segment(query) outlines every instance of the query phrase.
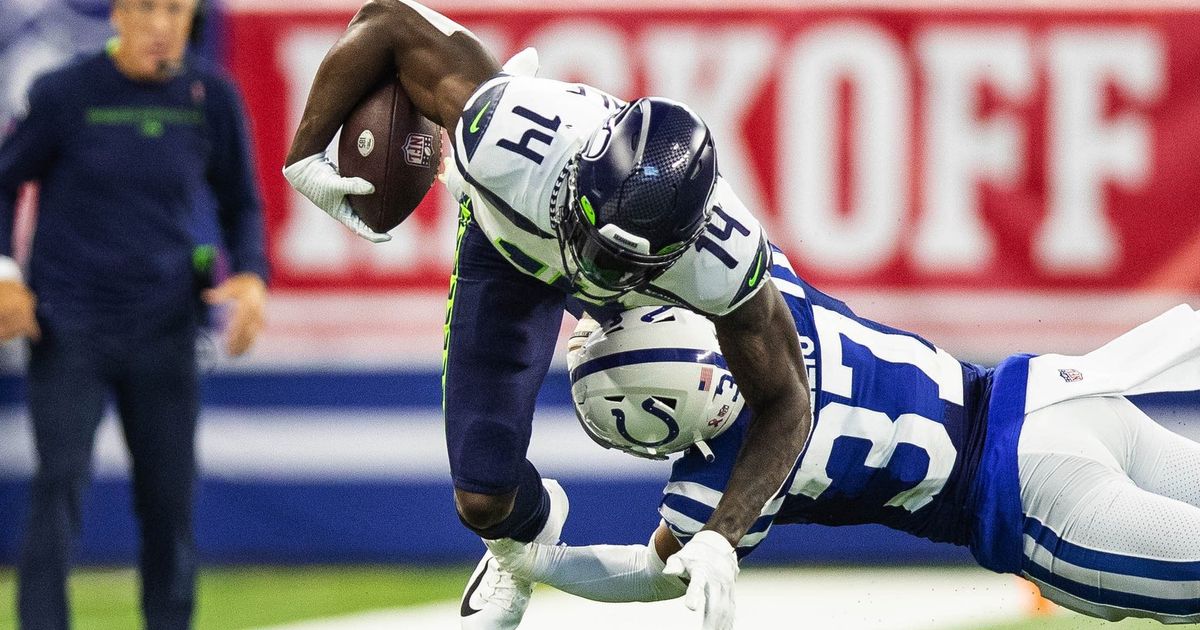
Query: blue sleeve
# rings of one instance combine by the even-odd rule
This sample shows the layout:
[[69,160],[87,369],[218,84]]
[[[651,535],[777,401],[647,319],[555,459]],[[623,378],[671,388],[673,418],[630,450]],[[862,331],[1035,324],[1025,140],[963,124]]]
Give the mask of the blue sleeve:
[[56,127],[56,104],[50,95],[49,82],[45,77],[36,81],[30,89],[28,116],[17,122],[11,133],[0,142],[0,255],[12,256],[15,203],[22,184],[40,179],[48,171],[58,149]]
[[[748,405],[733,426],[707,443],[716,457],[710,462],[695,448],[690,448],[673,463],[671,478],[664,491],[658,510],[663,522],[681,544],[687,544],[710,519],[723,495],[750,419],[750,413]],[[767,535],[785,499],[791,480],[790,476],[773,498],[762,509],[759,516],[740,540],[735,550],[739,560],[751,554]]]
[[262,205],[256,180],[245,118],[240,98],[234,86],[224,79],[217,78],[213,83],[215,97],[210,104],[210,112],[214,142],[207,174],[208,181],[218,205],[218,218],[224,242],[229,253],[231,270],[235,273],[252,272],[267,280],[268,272],[265,243]]

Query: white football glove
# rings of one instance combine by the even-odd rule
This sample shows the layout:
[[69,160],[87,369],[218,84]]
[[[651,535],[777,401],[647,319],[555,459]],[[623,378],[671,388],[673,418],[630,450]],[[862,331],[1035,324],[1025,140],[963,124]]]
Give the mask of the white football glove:
[[685,599],[686,606],[693,611],[703,611],[703,630],[729,630],[733,627],[735,612],[734,583],[739,571],[736,553],[725,537],[714,531],[706,530],[698,533],[679,551],[667,560],[663,573],[690,580]]
[[390,235],[377,233],[365,224],[360,217],[353,212],[346,197],[348,195],[364,195],[374,193],[375,189],[371,183],[361,178],[351,178],[341,177],[336,168],[322,151],[283,168],[283,174],[291,186],[332,217],[337,220],[359,236],[374,243],[384,242],[391,239]]

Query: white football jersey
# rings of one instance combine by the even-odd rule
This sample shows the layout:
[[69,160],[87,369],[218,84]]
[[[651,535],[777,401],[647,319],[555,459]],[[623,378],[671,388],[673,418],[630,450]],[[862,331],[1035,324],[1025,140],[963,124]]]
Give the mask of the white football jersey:
[[551,200],[565,192],[566,166],[593,134],[624,102],[592,87],[544,79],[502,74],[482,84],[469,100],[454,133],[454,167],[447,169],[447,186],[457,201],[469,200],[473,216],[487,237],[516,268],[591,303],[618,302],[626,307],[677,304],[709,315],[723,315],[733,310],[761,287],[770,267],[771,250],[761,226],[720,176],[710,202],[714,207],[712,220],[700,238],[673,266],[646,287],[622,295],[590,285],[580,276],[578,287],[567,281],[559,245],[551,219]]

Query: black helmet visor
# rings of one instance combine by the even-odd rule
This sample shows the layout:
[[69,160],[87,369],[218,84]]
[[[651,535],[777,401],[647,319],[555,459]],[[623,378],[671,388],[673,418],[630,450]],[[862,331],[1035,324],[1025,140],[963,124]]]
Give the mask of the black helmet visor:
[[647,256],[620,250],[617,246],[607,243],[605,238],[593,226],[585,225],[578,208],[572,207],[565,212],[560,224],[563,254],[570,257],[574,265],[567,265],[569,270],[572,266],[588,281],[603,290],[621,292],[635,289],[650,282],[668,268],[679,256]]

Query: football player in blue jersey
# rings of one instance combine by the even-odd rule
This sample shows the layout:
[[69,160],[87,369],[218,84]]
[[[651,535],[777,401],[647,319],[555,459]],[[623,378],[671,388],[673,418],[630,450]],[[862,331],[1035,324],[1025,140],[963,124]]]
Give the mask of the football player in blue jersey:
[[[685,104],[647,97],[628,103],[589,86],[536,78],[536,54],[528,50],[501,67],[472,34],[453,21],[411,0],[369,0],[321,63],[282,173],[293,187],[358,234],[375,242],[388,238],[370,231],[350,209],[345,196],[373,192],[366,180],[341,177],[325,155],[327,145],[355,103],[384,77],[396,76],[419,112],[449,131],[454,151],[445,182],[460,207],[458,245],[446,322],[444,396],[447,442],[457,510],[464,524],[486,540],[555,542],[566,510],[565,497],[554,484],[545,484],[526,457],[536,394],[547,370],[567,300],[598,316],[644,305],[681,305],[711,317],[730,369],[745,384],[741,391],[755,414],[740,448],[745,463],[730,470],[729,491],[700,531],[674,556],[679,574],[689,576],[696,606],[705,606],[706,628],[727,628],[735,562],[733,548],[787,475],[810,430],[809,389],[792,316],[776,286],[765,281],[772,256],[764,230],[718,172],[716,147],[707,127]],[[463,597],[463,628],[514,628],[519,622],[532,585],[515,578],[485,554]]]
[[[774,524],[813,523],[828,525],[878,523],[932,540],[967,546],[982,567],[1025,576],[1048,599],[1070,609],[1107,620],[1144,616],[1166,623],[1200,623],[1200,445],[1160,427],[1125,398],[1124,394],[1200,390],[1200,313],[1181,305],[1086,356],[1014,355],[992,370],[957,360],[920,337],[867,320],[798,278],[778,251],[770,280],[783,292],[794,317],[813,388],[813,431],[793,469],[736,547],[739,558],[751,553]],[[602,326],[584,319],[572,339],[568,361],[574,402],[581,425],[599,444],[643,457],[660,458],[680,451],[659,508],[661,523],[647,545],[567,547],[507,541],[491,546],[499,562],[517,576],[598,601],[655,601],[684,595],[686,583],[665,571],[682,544],[693,539],[727,493],[730,471],[752,415],[706,320],[677,307],[631,309]]]

